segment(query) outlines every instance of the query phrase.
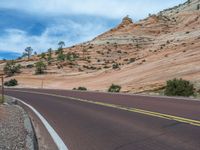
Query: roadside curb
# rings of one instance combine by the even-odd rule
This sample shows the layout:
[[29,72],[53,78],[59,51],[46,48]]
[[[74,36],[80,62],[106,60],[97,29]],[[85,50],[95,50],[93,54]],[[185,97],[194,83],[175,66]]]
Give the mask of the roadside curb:
[[24,127],[27,134],[25,140],[26,149],[31,150],[38,150],[38,147],[37,140],[33,125],[31,120],[29,116],[23,108],[24,107],[22,107],[16,103],[18,102],[11,97],[9,96],[8,95],[7,100],[5,104],[10,105],[14,105],[18,107],[18,108],[22,110],[23,114],[24,122]]
[[12,97],[8,96],[6,102],[3,104],[6,105],[14,106],[22,112],[21,116],[23,119],[23,124],[24,130],[26,133],[26,137],[25,135],[24,140],[25,148],[29,150],[38,150],[37,140],[35,135],[35,131],[34,130],[33,125],[29,116],[23,108],[19,105],[17,105],[17,103]]

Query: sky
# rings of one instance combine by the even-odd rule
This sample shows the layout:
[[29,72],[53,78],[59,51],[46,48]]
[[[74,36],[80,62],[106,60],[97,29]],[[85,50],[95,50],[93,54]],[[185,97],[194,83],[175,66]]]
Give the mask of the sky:
[[0,0],[0,59],[13,59],[21,55],[26,47],[30,46],[39,53],[43,52],[50,48],[56,49],[59,41],[64,41],[67,47],[90,40],[119,24],[124,16],[129,15],[135,22],[148,16],[148,14],[155,14],[162,10],[179,4],[185,2],[185,0],[169,0],[165,1],[159,0]]

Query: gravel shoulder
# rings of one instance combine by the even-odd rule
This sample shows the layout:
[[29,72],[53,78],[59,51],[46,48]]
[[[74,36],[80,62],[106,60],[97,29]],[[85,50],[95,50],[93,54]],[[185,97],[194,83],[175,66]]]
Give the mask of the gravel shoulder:
[[10,98],[6,98],[6,104],[2,105],[0,105],[0,149],[7,150],[25,150],[30,149],[28,150],[33,150],[37,149],[35,145],[36,145],[35,142],[34,133],[31,122],[28,115],[26,113],[20,106],[16,105],[14,105]]

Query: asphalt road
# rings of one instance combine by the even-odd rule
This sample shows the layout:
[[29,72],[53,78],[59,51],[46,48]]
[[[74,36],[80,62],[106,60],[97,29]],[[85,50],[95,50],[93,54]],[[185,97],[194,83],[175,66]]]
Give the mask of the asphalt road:
[[[137,96],[100,93],[88,92],[78,92],[70,91],[50,90],[22,89],[18,91],[7,90],[5,94],[18,98],[31,105],[43,115],[57,132],[70,150],[200,150],[200,126],[187,123],[184,123],[178,119],[174,120],[167,119],[164,117],[160,117],[141,112],[131,111],[120,109],[118,105],[123,108],[136,108],[175,116],[200,121],[200,102],[196,101],[178,99],[154,97]],[[87,101],[82,101],[63,96],[68,96],[84,99]],[[105,105],[105,103],[113,104],[116,108],[109,105]]]

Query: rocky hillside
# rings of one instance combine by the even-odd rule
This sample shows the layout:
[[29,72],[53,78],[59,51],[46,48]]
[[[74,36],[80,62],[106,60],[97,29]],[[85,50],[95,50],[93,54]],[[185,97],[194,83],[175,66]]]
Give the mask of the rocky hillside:
[[[128,16],[123,19],[121,24],[105,33],[88,42],[68,48],[64,48],[64,54],[75,54],[76,58],[72,61],[67,60],[58,62],[56,53],[54,51],[52,63],[48,65],[47,75],[39,76],[34,75],[34,68],[28,68],[25,66],[36,63],[41,58],[38,56],[33,56],[29,62],[24,59],[18,61],[24,68],[21,74],[16,76],[20,83],[20,86],[27,87],[41,87],[41,82],[44,82],[44,87],[49,88],[54,88],[71,89],[80,86],[84,86],[91,90],[106,90],[112,83],[121,85],[124,92],[140,92],[162,88],[165,84],[166,80],[174,78],[182,78],[190,80],[195,83],[196,87],[199,88],[200,80],[200,0],[189,0],[186,2],[178,6],[162,11],[155,15],[151,15],[145,19],[135,23]],[[46,61],[44,57],[42,61]]]

